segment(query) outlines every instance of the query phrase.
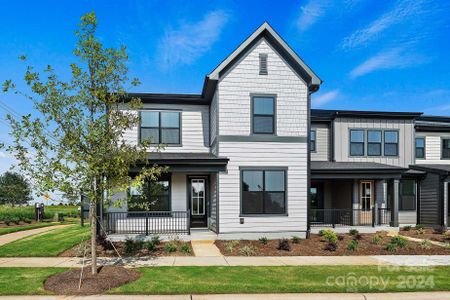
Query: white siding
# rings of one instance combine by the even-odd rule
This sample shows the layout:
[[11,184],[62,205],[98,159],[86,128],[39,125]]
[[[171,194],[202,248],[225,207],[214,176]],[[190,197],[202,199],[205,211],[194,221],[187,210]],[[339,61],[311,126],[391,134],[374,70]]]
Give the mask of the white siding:
[[425,137],[425,159],[416,159],[416,164],[450,164],[450,159],[441,159],[442,153],[442,138],[450,138],[450,133],[440,132],[417,132],[415,137]]
[[[143,109],[167,110],[171,109],[181,111],[181,117],[182,123],[181,127],[182,135],[182,146],[168,146],[163,149],[162,152],[209,152],[209,105],[176,105],[154,104],[144,104]],[[134,128],[125,132],[124,137],[126,141],[132,144],[136,144],[138,141],[138,127],[134,127]]]
[[215,141],[217,133],[217,92],[216,92],[211,102],[210,109],[210,127],[211,125],[210,132],[210,142],[213,143]]
[[171,182],[171,211],[187,211],[187,179],[186,174],[182,173],[172,173]]
[[215,232],[217,231],[217,216],[216,211],[217,213],[217,198],[218,194],[217,185],[217,174],[211,174],[210,177],[210,211],[211,213],[209,218],[208,219],[209,224],[209,228]]
[[316,151],[312,151],[311,154],[311,160],[314,161],[328,161],[329,159],[329,128],[328,124],[322,124],[314,123],[311,125],[311,129],[316,131]]

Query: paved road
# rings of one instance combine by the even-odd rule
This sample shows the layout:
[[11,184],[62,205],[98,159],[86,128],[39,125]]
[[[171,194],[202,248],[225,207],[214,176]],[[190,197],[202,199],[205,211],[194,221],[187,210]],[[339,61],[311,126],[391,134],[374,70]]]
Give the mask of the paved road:
[[7,234],[3,235],[0,235],[0,246],[29,236],[40,234],[60,228],[66,227],[69,226],[73,226],[70,224],[68,225],[58,225],[45,227],[34,229],[21,231]]

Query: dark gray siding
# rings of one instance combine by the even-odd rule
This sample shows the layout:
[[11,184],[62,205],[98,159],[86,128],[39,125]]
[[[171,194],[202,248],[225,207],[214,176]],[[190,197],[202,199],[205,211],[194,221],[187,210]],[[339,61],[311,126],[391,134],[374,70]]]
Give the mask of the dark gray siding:
[[442,211],[441,213],[442,193],[442,182],[440,177],[438,174],[428,173],[424,179],[421,183],[420,202],[420,215],[419,219],[421,224],[430,225],[441,225],[442,221],[441,219]]

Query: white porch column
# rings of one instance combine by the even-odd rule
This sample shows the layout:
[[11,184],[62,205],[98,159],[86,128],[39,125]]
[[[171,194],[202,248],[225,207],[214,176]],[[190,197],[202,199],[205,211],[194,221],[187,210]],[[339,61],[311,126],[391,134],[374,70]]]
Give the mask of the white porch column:
[[394,186],[394,193],[391,205],[391,219],[390,226],[393,227],[397,227],[399,226],[398,213],[399,206],[400,190],[399,185],[400,187],[400,180],[396,178],[393,182]]

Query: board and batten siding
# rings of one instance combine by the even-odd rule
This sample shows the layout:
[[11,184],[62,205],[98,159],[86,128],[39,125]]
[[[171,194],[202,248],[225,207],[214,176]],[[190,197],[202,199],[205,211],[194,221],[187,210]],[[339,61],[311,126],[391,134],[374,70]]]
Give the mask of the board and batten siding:
[[316,132],[316,149],[315,151],[311,151],[311,160],[314,161],[329,161],[330,157],[329,152],[329,128],[328,124],[318,123],[312,123],[311,126],[311,130]]
[[[335,157],[336,161],[361,162],[372,162],[403,167],[407,167],[414,163],[414,153],[415,149],[414,138],[414,126],[412,120],[394,120],[380,119],[336,118],[334,125]],[[383,156],[350,156],[349,147],[350,149],[350,129],[368,129],[391,130],[399,130],[399,156],[395,157]],[[365,150],[367,151],[366,146],[365,144]]]
[[[181,130],[182,134],[181,139],[182,146],[167,146],[160,152],[209,152],[209,116],[210,114],[208,105],[191,105],[145,104],[144,105],[142,110],[172,110],[181,112]],[[124,139],[129,143],[135,145],[138,141],[139,133],[139,129],[137,126],[124,132]]]
[[418,223],[428,225],[440,225],[441,222],[440,217],[440,210],[439,212],[441,197],[441,187],[442,183],[438,174],[428,173],[425,178],[421,183],[420,196],[420,219]]
[[450,133],[446,132],[424,132],[416,132],[416,137],[425,137],[425,159],[416,159],[416,164],[450,164],[450,159],[442,159],[442,138],[450,138]]

